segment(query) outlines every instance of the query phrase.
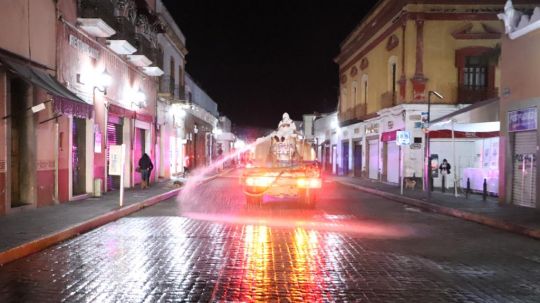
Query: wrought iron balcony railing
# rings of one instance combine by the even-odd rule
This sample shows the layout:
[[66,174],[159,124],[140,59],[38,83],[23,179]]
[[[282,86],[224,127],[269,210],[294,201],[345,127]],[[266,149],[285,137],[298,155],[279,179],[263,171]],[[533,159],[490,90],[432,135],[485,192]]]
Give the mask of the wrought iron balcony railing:
[[458,103],[473,103],[485,100],[494,98],[498,96],[498,88],[479,87],[463,86],[458,86]]

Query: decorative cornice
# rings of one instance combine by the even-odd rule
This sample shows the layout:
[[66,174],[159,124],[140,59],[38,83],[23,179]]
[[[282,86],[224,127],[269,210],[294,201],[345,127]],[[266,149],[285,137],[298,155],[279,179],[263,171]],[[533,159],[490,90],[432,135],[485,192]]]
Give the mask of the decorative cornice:
[[360,66],[361,70],[365,70],[369,65],[369,63],[368,59],[364,57],[364,59],[363,57],[360,63]]
[[386,48],[388,52],[389,51],[390,51],[399,45],[399,38],[394,34],[392,34],[387,40]]
[[[343,47],[341,52],[334,58],[334,62],[340,65],[340,70],[346,69],[353,63],[343,64],[350,59],[353,55],[355,59],[363,57],[372,49],[394,32],[401,25],[408,20],[418,20],[420,19],[428,21],[438,20],[489,21],[497,20],[496,12],[492,11],[487,12],[459,12],[455,13],[443,12],[403,12],[393,18],[386,18],[384,25],[391,21],[391,25],[383,32],[375,38],[372,42],[368,42],[382,27],[368,31],[363,32],[358,34],[358,38],[344,47]],[[359,55],[355,56],[354,55],[359,49],[363,49]],[[380,25],[382,21],[378,21]]]
[[514,8],[511,0],[508,0],[505,5],[504,9],[504,13],[498,14],[498,18],[504,21],[505,27],[505,33],[509,35],[510,39],[515,39],[535,30],[540,29],[540,7],[536,7],[532,13],[531,17],[519,11]]
[[500,39],[501,33],[497,30],[484,23],[481,24],[484,31],[482,32],[471,32],[474,26],[473,23],[467,23],[451,33],[454,38],[460,40],[471,40],[494,39]]

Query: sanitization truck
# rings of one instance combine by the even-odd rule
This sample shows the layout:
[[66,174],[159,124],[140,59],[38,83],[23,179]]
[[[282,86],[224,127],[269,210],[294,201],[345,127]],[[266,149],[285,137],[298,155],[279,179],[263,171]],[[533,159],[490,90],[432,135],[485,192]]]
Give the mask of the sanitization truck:
[[264,195],[285,198],[295,198],[306,206],[311,208],[315,207],[317,196],[322,186],[321,171],[316,159],[315,152],[310,143],[303,139],[301,135],[297,132],[294,123],[289,117],[286,112],[278,126],[278,130],[265,137],[258,138],[252,156],[253,163],[243,171],[241,180],[248,205],[253,206],[261,206]]

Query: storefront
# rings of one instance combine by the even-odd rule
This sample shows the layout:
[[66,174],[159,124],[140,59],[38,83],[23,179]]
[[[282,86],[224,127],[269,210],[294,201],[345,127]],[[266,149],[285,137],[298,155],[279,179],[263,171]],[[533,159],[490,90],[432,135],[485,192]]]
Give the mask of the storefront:
[[[445,177],[444,182],[445,188],[453,188],[455,180],[457,186],[463,188],[467,187],[468,181],[472,191],[479,192],[483,191],[484,182],[486,182],[488,193],[492,195],[498,195],[499,173],[499,167],[498,163],[499,155],[499,122],[459,123],[453,123],[449,122],[445,123],[434,124],[430,129],[430,146],[431,154],[436,155],[439,165],[445,158],[451,166],[451,173]],[[443,186],[443,179],[441,175],[433,179],[434,186],[440,188]]]
[[[501,123],[500,152],[500,202],[522,206],[540,209],[539,181],[540,172],[537,168],[537,160],[539,156],[539,141],[540,134],[538,130],[540,95],[540,87],[537,82],[540,77],[540,56],[537,55],[540,49],[540,21],[537,17],[540,7],[526,11],[521,11],[512,7],[512,1],[507,1],[504,12],[499,14],[499,18],[504,22],[507,29],[501,40],[501,97],[499,110]],[[517,15],[522,15],[521,18],[513,18]]]
[[381,133],[381,144],[383,144],[383,164],[384,170],[382,180],[391,183],[399,184],[399,174],[400,152],[400,148],[396,142],[396,136],[397,130]]
[[536,208],[537,204],[536,190],[537,186],[537,163],[538,143],[537,139],[538,135],[537,130],[537,107],[530,107],[528,108],[508,112],[508,130],[512,147],[512,166],[513,170],[512,179],[512,203],[516,205]]
[[366,123],[365,132],[367,147],[367,167],[368,173],[367,175],[369,179],[380,180],[380,141],[379,130],[380,126],[379,122],[367,121]]

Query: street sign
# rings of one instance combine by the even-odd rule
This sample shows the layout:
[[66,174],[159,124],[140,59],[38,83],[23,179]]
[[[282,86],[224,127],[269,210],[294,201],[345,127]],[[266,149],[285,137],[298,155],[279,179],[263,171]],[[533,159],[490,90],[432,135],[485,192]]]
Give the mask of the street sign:
[[397,131],[396,134],[396,143],[398,146],[405,145],[411,145],[410,132],[406,131]]

